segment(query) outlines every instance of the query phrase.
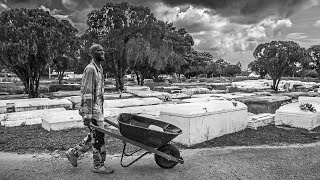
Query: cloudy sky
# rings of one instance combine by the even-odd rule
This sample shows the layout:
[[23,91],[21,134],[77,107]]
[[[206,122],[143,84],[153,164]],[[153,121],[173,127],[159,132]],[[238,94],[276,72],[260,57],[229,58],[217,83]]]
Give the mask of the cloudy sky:
[[[314,44],[320,45],[320,0],[126,0],[133,5],[141,5],[149,7],[158,19],[171,22],[178,28],[183,27],[191,34],[195,42],[194,48],[199,51],[206,51],[212,53],[216,59],[220,57],[234,64],[240,61],[245,69],[253,59],[252,52],[258,44],[275,40],[292,40],[300,44],[300,46],[307,48]],[[120,2],[123,0],[18,0],[0,0],[0,12],[12,8],[41,8],[49,12],[58,19],[67,19],[78,29],[80,34],[87,28],[86,23],[88,13],[95,9],[100,9],[107,2]]]

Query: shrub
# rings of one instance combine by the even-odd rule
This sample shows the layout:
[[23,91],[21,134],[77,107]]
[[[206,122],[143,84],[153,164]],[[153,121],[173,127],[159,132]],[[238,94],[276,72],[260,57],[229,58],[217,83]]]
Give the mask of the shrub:
[[306,77],[317,78],[318,78],[318,75],[316,71],[312,70],[308,71],[307,71],[305,75]]

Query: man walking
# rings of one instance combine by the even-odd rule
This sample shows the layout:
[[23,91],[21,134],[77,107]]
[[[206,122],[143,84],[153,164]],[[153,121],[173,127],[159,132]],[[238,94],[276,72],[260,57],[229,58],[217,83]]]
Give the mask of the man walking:
[[[102,128],[104,124],[103,108],[104,96],[103,98],[104,90],[104,77],[101,62],[105,60],[105,54],[104,50],[102,46],[98,44],[95,44],[90,47],[90,54],[93,60],[85,67],[83,75],[81,85],[81,103],[79,113],[83,118],[84,123],[87,127],[91,123]],[[74,167],[77,167],[77,158],[83,154],[87,151],[92,147],[93,153],[93,161],[94,167],[92,171],[96,173],[101,173],[108,174],[113,172],[113,169],[106,167],[104,163],[106,156],[106,150],[104,138],[105,134],[89,127],[90,133],[84,138],[82,142],[73,148],[70,148],[65,154],[68,159]]]

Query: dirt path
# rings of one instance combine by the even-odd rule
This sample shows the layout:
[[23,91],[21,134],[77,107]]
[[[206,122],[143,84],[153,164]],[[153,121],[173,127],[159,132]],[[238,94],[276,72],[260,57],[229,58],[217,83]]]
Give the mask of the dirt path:
[[57,154],[53,154],[19,155],[11,153],[0,153],[0,176],[2,180],[25,179],[51,179],[56,180],[65,179],[69,180],[78,179],[132,179],[136,180],[177,179],[228,179],[232,180],[245,179],[245,180],[252,179],[270,180],[271,179],[302,179],[306,180],[317,179],[320,177],[320,144],[310,144],[308,145],[295,145],[284,147],[258,147],[250,148],[246,147],[228,148],[199,149],[191,150],[183,150],[181,154],[185,161],[184,165],[178,164],[174,169],[162,169],[157,166],[151,154],[143,158],[135,164],[127,168],[122,168],[119,163],[120,157],[114,156],[107,156],[108,164],[115,169],[115,173],[111,175],[104,175],[94,174],[90,172],[92,158],[89,153],[79,160],[79,168],[74,168],[68,163],[67,159]]

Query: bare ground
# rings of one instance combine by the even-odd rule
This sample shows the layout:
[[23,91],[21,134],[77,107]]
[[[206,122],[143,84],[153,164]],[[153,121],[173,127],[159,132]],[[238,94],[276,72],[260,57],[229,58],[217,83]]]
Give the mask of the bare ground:
[[[7,152],[13,152],[21,154],[30,153],[56,152],[61,153],[74,146],[78,143],[85,137],[89,130],[85,128],[75,128],[67,130],[57,131],[47,131],[42,128],[41,125],[30,125],[32,126],[6,127],[0,126],[0,151]],[[296,144],[304,144],[318,142],[320,141],[320,128],[318,127],[311,132],[303,129],[296,128],[282,127],[280,128],[273,125],[270,125],[265,127],[261,127],[257,130],[249,129],[215,138],[206,142],[195,145],[191,147],[187,147],[183,145],[175,143],[176,146],[180,149],[204,148],[234,146],[252,146],[269,145],[274,146]],[[106,135],[107,153],[112,155],[121,153],[123,145],[122,141]],[[120,133],[116,130],[110,130],[115,133]],[[132,145],[130,149],[135,149]]]

